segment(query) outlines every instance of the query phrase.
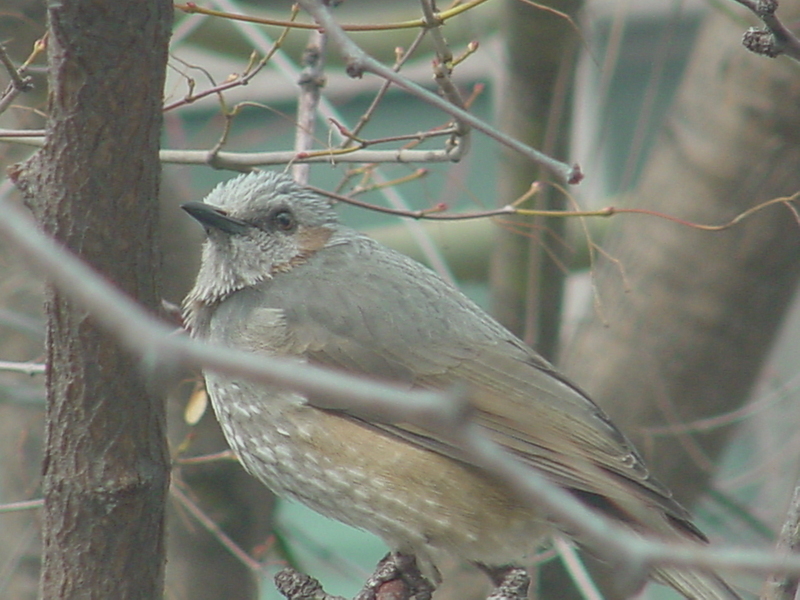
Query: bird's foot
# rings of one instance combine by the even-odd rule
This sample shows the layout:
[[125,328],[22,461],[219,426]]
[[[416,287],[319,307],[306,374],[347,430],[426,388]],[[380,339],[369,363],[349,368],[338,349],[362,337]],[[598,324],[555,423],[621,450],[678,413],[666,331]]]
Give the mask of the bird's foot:
[[375,571],[354,600],[407,600],[411,598],[418,600],[430,600],[434,588],[421,573],[418,567],[414,556],[400,553],[391,552],[378,563]]

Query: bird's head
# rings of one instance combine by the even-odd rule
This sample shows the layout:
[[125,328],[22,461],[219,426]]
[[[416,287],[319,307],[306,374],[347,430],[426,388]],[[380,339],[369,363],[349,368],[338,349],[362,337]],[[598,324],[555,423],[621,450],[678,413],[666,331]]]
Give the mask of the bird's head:
[[303,262],[326,245],[338,226],[338,218],[329,201],[297,184],[287,175],[270,172],[256,172],[240,176],[220,184],[210,192],[203,202],[188,202],[181,207],[205,228],[207,236],[195,287],[187,298],[187,302],[216,303],[236,291],[262,282]]

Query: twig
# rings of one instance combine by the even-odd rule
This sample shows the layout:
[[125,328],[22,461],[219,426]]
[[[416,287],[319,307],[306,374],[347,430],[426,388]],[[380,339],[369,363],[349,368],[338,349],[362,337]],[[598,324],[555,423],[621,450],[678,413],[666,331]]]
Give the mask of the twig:
[[[453,56],[441,30],[442,21],[435,11],[433,0],[421,0],[423,15],[431,36],[436,54],[436,58],[433,63],[434,79],[442,92],[443,96],[454,106],[466,112],[466,108],[462,96],[452,81],[451,76],[453,65]],[[470,126],[461,119],[455,118],[456,133],[450,140],[450,144],[454,147],[460,147],[462,153],[466,152],[469,141]]]
[[448,221],[477,219],[509,215],[560,217],[610,217],[619,212],[624,213],[628,209],[617,209],[613,207],[608,207],[591,211],[573,211],[526,209],[517,206],[541,188],[536,181],[527,193],[510,204],[495,209],[458,213],[441,213],[447,206],[439,206],[431,209],[415,210],[400,210],[371,204],[355,199],[351,196],[346,196],[332,192],[310,185],[305,186],[310,190],[341,202],[369,210],[415,219],[438,220]]
[[[392,150],[329,149],[303,152],[285,151],[253,153],[221,151],[216,153],[215,167],[239,171],[263,166],[302,163],[332,164],[341,163],[436,163],[452,161],[452,154],[447,150],[411,150],[400,148]],[[160,156],[165,163],[202,165],[207,163],[209,152],[202,150],[162,150]],[[19,141],[24,144],[34,138]]]
[[44,500],[41,498],[38,499],[15,502],[0,504],[0,513],[4,513],[38,509],[44,506]]
[[772,58],[784,54],[800,63],[800,39],[782,23],[776,13],[779,4],[777,0],[734,0],[755,14],[764,24],[766,28],[750,28],[743,36],[742,43],[749,50],[755,53]]
[[[454,153],[451,149],[428,150],[410,150],[406,148],[399,148],[392,150],[371,150],[355,148],[332,148],[324,150],[316,150],[297,153],[293,149],[275,152],[235,152],[223,151],[213,152],[215,168],[242,171],[258,167],[296,163],[334,164],[339,163],[391,163],[396,164],[453,162]],[[209,150],[161,150],[160,156],[163,163],[186,165],[208,165]],[[41,147],[44,143],[44,131],[14,131],[0,130],[0,142],[9,142],[26,146]]]
[[[281,34],[271,45],[262,58],[256,62],[252,56],[250,62],[247,66],[242,74],[230,80],[218,85],[212,81],[212,88],[203,91],[196,94],[189,94],[182,99],[165,106],[162,110],[166,112],[191,103],[211,95],[217,95],[224,107],[224,100],[221,92],[225,91],[232,88],[247,85],[266,65],[281,48],[290,30],[287,28]],[[291,22],[297,17],[298,11],[294,6],[291,13]]]
[[[358,136],[362,129],[369,121],[380,103],[385,96],[391,86],[391,82],[385,79],[380,88],[373,99],[370,105],[350,132],[354,136]],[[413,54],[419,46],[427,33],[427,30],[422,29],[412,43],[405,51],[396,50],[396,61],[392,68],[398,73],[402,67]],[[351,139],[346,138],[341,146],[346,147],[351,143]]]
[[28,375],[43,374],[46,370],[46,365],[34,362],[24,362],[0,361],[0,371],[6,371],[23,373]]
[[[302,60],[303,68],[298,82],[301,89],[298,104],[297,125],[295,129],[295,144],[294,149],[300,157],[313,148],[314,133],[317,117],[317,111],[321,95],[321,88],[325,85],[324,70],[324,60],[327,37],[325,33],[320,31],[313,31],[310,35],[308,43],[304,51]],[[308,182],[309,174],[309,163],[302,163],[293,164],[292,170],[293,178],[302,185]]]
[[[445,149],[417,150],[402,148],[387,150],[368,150],[361,148],[333,148],[302,152],[290,151],[264,152],[232,152],[220,151],[227,133],[224,133],[213,149],[207,150],[161,150],[160,155],[162,162],[172,164],[203,165],[209,164],[211,155],[215,168],[237,171],[249,170],[256,167],[294,163],[407,163],[452,162],[459,154],[449,148]],[[22,145],[41,147],[44,142],[44,130],[0,130],[0,142],[16,143]],[[243,85],[242,80],[238,80],[218,86],[192,97],[191,101],[208,94],[216,94],[235,85]],[[405,139],[412,138],[418,140],[448,134],[447,130],[409,134]],[[367,146],[404,139],[399,137],[366,141],[362,146]],[[237,107],[224,111],[226,123],[239,107],[248,103],[240,103]],[[169,106],[188,103],[186,98]],[[334,130],[344,137],[341,129],[338,127]]]
[[0,62],[5,68],[9,75],[11,80],[0,98],[0,115],[6,110],[20,93],[26,92],[31,90],[33,86],[31,77],[25,75],[26,67],[29,61],[19,68],[15,67],[4,46],[0,44]]
[[[392,136],[370,139],[359,138],[356,133],[348,130],[343,124],[331,119],[331,123],[338,129],[340,133],[348,139],[348,142],[352,141],[359,148],[364,148],[379,144],[404,141],[411,141],[417,144],[433,138],[445,136],[450,136],[456,133],[456,129],[451,125],[424,131],[419,131],[415,133],[400,134]],[[404,149],[409,148],[408,144]]]
[[375,60],[362,51],[346,34],[336,22],[327,9],[319,0],[299,0],[299,4],[312,15],[319,25],[323,27],[340,50],[347,63],[348,74],[352,77],[361,77],[365,71],[372,73],[390,81],[402,89],[474,128],[502,144],[518,152],[543,167],[549,170],[562,180],[574,184],[579,183],[583,176],[578,165],[571,166],[550,157],[505,134],[466,111],[435,94],[401,76],[392,69]]
[[430,33],[437,58],[443,63],[448,64],[452,61],[452,54],[442,33],[441,28],[444,22],[436,10],[434,4],[433,0],[421,0],[424,26]]
[[[396,163],[407,164],[452,162],[452,152],[444,149],[418,150],[400,148],[389,150],[378,150],[351,148],[345,149],[333,148],[300,153],[293,151],[259,152],[243,152],[221,151],[214,153],[214,164],[217,168],[235,171],[243,171],[259,167],[297,163],[331,164],[342,163]],[[206,165],[209,161],[210,150],[168,150],[160,150],[160,159],[167,164]],[[26,146],[41,147],[45,141],[41,131],[12,131],[0,130],[0,142],[13,143]]]
[[554,536],[553,541],[554,547],[576,587],[579,591],[584,600],[603,600],[603,596],[592,579],[585,565],[572,544],[561,536]]
[[182,507],[186,510],[230,552],[244,565],[253,573],[258,574],[261,572],[262,565],[254,559],[231,539],[214,520],[209,517],[205,513],[181,488],[182,487],[174,481],[170,488],[171,495],[177,499]]
[[[425,177],[429,173],[428,169],[420,168],[409,174],[381,183],[373,182],[366,185],[362,184],[353,188],[350,193],[350,197],[360,194],[382,189],[388,187],[399,185]],[[438,206],[427,210],[431,212],[437,212],[441,209]],[[418,212],[426,212],[424,209]]]
[[0,141],[9,142],[24,143],[19,141],[20,138],[31,139],[34,141],[27,145],[38,146],[42,146],[44,141],[45,129],[24,130],[0,129]]
[[[777,550],[793,554],[800,550],[800,487],[796,487],[794,491],[786,520],[783,524],[777,546]],[[794,600],[800,583],[797,575],[787,575],[773,575],[767,581],[761,596],[761,600]]]
[[[340,201],[376,211],[414,219],[455,220],[482,218],[512,214],[534,216],[571,217],[610,217],[620,214],[636,214],[666,219],[680,225],[710,232],[721,231],[732,228],[750,216],[770,206],[781,204],[791,210],[800,199],[800,191],[790,196],[773,198],[743,211],[727,222],[720,224],[701,224],[647,209],[608,207],[590,211],[569,211],[524,209],[509,205],[492,210],[454,214],[438,214],[429,210],[413,210],[384,207],[361,202],[349,197],[315,187],[309,186],[314,191]],[[271,165],[283,165],[293,162],[324,163],[378,163],[391,162],[395,163],[440,162],[451,160],[449,154],[441,150],[412,150],[401,148],[394,150],[356,150],[342,154],[340,149],[314,151],[300,156],[292,151],[255,153],[219,152],[214,155],[214,165],[218,168],[240,171]],[[209,163],[209,150],[160,150],[161,161],[168,164],[186,164],[203,165]],[[7,132],[0,130],[0,142],[12,142],[24,145],[42,146],[44,137],[24,135],[27,132]],[[800,218],[793,212],[799,224]]]
[[[315,23],[300,23],[233,13],[213,10],[200,7],[193,2],[188,2],[184,4],[175,4],[175,8],[189,14],[198,13],[238,21],[298,29],[316,30],[320,27]],[[411,29],[425,27],[427,23],[422,19],[411,20],[392,23],[370,24],[354,24],[342,25],[346,31],[383,31],[403,29]],[[456,5],[449,9],[439,13],[439,19],[443,22],[477,6],[488,0],[472,0]]]
[[194,103],[209,96],[215,95],[219,95],[223,92],[236,87],[247,85],[252,78],[257,74],[266,63],[266,59],[262,59],[258,64],[256,68],[248,68],[243,74],[219,84],[213,84],[211,88],[206,89],[196,93],[192,93],[192,91],[181,99],[164,106],[162,110],[166,112]]
[[31,77],[25,76],[20,67],[19,71],[14,65],[7,53],[5,46],[0,44],[0,61],[6,69],[10,76],[12,85],[20,92],[30,91],[32,87]]
[[238,459],[231,449],[218,452],[199,456],[197,456],[182,458],[179,457],[174,459],[174,464],[185,465],[206,464],[221,461],[238,461]]

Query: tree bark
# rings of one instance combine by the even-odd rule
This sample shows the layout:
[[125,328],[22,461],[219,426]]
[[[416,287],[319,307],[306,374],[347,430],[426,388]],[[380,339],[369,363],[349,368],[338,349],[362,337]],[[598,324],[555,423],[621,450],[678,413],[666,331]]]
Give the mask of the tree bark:
[[[45,229],[144,305],[158,311],[159,296],[155,274],[160,260],[157,236],[161,103],[172,12],[171,2],[157,1],[74,0],[49,4],[49,112],[45,147],[13,174]],[[47,294],[47,397],[44,468],[44,550],[41,590],[42,598],[158,598],[162,595],[164,571],[164,512],[169,473],[163,400],[144,380],[140,359],[119,348],[115,340],[99,328],[89,314],[53,288]]]

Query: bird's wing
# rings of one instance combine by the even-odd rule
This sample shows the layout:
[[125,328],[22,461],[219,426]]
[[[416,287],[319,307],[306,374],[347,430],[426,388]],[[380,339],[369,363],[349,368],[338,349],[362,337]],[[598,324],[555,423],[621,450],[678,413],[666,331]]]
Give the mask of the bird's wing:
[[[601,506],[610,497],[610,511],[630,500],[631,487],[680,523],[688,520],[688,513],[673,500],[669,491],[653,479],[628,440],[584,393],[462,295],[419,266],[376,245],[362,269],[349,268],[352,257],[338,257],[334,252],[319,264],[304,265],[303,278],[278,276],[264,285],[271,309],[282,311],[291,339],[286,351],[306,357],[309,361],[380,379],[405,382],[411,386],[438,389],[466,383],[477,410],[475,418],[491,438],[524,461],[547,473],[553,480]],[[463,461],[458,449],[434,433],[404,424],[369,423],[373,427],[439,453]],[[260,321],[255,314],[250,323]]]

